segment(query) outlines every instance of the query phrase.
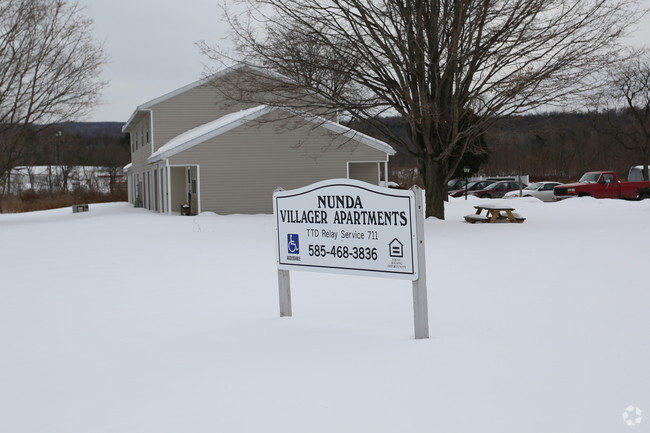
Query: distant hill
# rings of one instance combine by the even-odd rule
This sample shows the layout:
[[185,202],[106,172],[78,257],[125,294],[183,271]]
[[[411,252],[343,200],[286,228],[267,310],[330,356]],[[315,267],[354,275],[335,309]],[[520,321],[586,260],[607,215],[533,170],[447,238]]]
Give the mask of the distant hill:
[[120,138],[124,135],[122,132],[122,127],[124,126],[124,122],[66,122],[57,126],[71,134],[80,134],[86,136],[90,136],[97,137],[102,136],[107,137]]

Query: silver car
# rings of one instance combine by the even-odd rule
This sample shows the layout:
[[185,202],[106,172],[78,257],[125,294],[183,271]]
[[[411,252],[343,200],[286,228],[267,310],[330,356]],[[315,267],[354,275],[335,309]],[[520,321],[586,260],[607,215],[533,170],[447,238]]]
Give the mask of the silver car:
[[[522,189],[521,194],[522,197],[534,197],[542,201],[549,202],[554,202],[556,201],[553,193],[554,187],[562,183],[549,181],[547,182],[535,182]],[[504,196],[504,198],[515,198],[520,197],[520,191],[518,190],[508,192]]]

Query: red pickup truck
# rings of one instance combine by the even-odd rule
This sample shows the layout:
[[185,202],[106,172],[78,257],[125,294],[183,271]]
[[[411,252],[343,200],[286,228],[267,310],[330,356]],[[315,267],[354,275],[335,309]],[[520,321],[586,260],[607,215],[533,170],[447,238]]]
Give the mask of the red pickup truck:
[[650,181],[622,182],[619,181],[615,172],[609,171],[586,172],[577,183],[557,185],[554,189],[554,195],[556,200],[560,200],[571,197],[577,197],[590,196],[596,198],[610,198],[639,199],[650,198]]

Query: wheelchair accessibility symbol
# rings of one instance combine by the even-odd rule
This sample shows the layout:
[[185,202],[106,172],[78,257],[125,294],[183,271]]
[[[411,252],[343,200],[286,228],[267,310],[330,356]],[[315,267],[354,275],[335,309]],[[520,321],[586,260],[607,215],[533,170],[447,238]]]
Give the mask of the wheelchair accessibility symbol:
[[299,235],[297,234],[287,234],[287,245],[288,253],[291,254],[295,254],[295,255],[299,254]]

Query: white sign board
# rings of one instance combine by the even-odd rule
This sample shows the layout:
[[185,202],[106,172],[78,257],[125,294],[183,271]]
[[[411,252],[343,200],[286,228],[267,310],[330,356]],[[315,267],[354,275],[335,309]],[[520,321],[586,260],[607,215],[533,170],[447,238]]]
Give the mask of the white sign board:
[[288,191],[276,191],[273,195],[273,200],[276,236],[276,252],[278,269],[289,270],[304,270],[380,276],[413,280],[418,280],[418,253],[415,220],[415,198],[413,190],[393,190],[354,180],[338,179],[319,182],[302,188]]

